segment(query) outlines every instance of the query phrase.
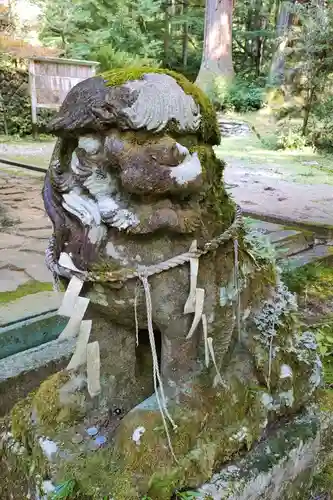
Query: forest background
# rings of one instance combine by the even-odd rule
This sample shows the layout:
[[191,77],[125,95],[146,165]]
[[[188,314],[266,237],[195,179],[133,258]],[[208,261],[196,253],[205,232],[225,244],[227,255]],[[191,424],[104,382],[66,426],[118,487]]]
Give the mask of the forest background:
[[[203,88],[220,111],[245,113],[264,108],[272,112],[279,126],[272,147],[289,148],[310,146],[329,151],[333,148],[333,91],[332,84],[333,62],[332,52],[333,40],[333,2],[328,0],[125,0],[30,0],[26,11],[33,8],[37,13],[33,21],[20,19],[19,0],[0,0],[0,134],[25,136],[31,134],[30,108],[27,84],[27,55],[46,55],[99,61],[101,70],[119,67],[136,66],[159,66],[179,71]],[[41,131],[50,114],[44,111],[38,118]],[[38,45],[29,43],[32,31]]]

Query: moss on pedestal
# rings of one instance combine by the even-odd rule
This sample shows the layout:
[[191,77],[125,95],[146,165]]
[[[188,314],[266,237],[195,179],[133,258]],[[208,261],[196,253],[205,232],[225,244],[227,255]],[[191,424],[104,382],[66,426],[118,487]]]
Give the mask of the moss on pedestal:
[[[231,459],[243,449],[248,449],[260,435],[266,419],[266,411],[262,405],[259,393],[250,390],[235,380],[228,390],[223,387],[214,389],[208,386],[204,388],[198,379],[199,384],[183,394],[179,405],[169,408],[177,427],[174,431],[170,427],[170,434],[175,460],[169,447],[161,416],[157,409],[144,409],[138,407],[125,416],[117,430],[115,441],[110,447],[63,465],[61,480],[72,478],[76,481],[82,494],[90,495],[97,500],[105,495],[109,495],[118,500],[140,499],[146,493],[152,500],[169,500],[176,489],[196,486],[209,478],[219,465]],[[133,441],[133,433],[139,427],[144,427],[144,432],[139,442]]]
[[53,375],[44,381],[36,391],[30,394],[15,405],[11,413],[11,430],[13,437],[29,449],[33,448],[34,435],[38,429],[38,433],[50,436],[55,435],[60,427],[66,426],[71,426],[77,419],[79,415],[78,406],[71,401],[64,403],[60,402],[60,391],[71,378],[68,373],[62,371]]

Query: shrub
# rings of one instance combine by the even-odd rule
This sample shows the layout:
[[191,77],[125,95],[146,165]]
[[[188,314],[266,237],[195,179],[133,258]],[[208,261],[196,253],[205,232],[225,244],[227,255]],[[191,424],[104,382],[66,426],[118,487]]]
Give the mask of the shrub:
[[263,106],[264,100],[264,90],[253,83],[244,81],[240,79],[236,79],[231,83],[229,83],[224,79],[218,77],[214,83],[213,100],[216,107],[222,110],[232,110],[240,112],[245,112],[259,109]]
[[288,126],[286,129],[281,131],[278,135],[277,145],[277,149],[288,150],[301,150],[305,148],[305,147],[309,145],[309,139],[301,134],[301,129],[298,127]]
[[331,94],[322,98],[314,107],[311,125],[311,129],[309,132],[309,136],[315,147],[321,150],[332,153],[333,149],[333,97]]
[[111,44],[102,46],[97,49],[90,54],[90,58],[99,62],[100,64],[99,69],[102,71],[108,70],[116,68],[122,68],[134,66],[158,66],[158,62],[153,59],[148,58],[144,58],[139,55],[132,54],[125,51],[115,50]]
[[[32,131],[31,111],[31,107],[28,89],[28,72],[21,70],[6,68],[0,68],[0,134],[7,134],[21,136],[31,135]],[[48,110],[41,110],[38,117],[38,126],[43,131],[53,112]]]
[[325,126],[319,127],[312,131],[311,135],[311,139],[315,147],[320,150],[331,153],[333,152],[333,122],[330,124],[325,124]]

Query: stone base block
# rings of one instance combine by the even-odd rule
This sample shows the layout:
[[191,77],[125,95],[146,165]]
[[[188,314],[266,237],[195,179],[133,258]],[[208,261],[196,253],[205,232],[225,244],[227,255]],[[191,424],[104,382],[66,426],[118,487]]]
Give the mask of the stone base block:
[[333,449],[332,444],[333,414],[323,411],[319,413],[308,413],[296,417],[288,423],[270,432],[267,438],[260,443],[242,458],[223,468],[213,476],[211,480],[198,489],[200,500],[307,500],[311,498],[310,491],[314,474],[330,460]]

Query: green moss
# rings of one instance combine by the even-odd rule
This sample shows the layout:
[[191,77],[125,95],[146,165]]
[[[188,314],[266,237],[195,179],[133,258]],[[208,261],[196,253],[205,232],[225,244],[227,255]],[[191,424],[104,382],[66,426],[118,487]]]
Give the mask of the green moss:
[[80,456],[77,460],[64,462],[61,465],[57,479],[61,482],[68,480],[74,479],[80,492],[79,498],[85,495],[95,500],[99,500],[104,497],[109,497],[110,494],[118,500],[125,498],[129,500],[139,498],[136,494],[135,488],[129,471],[120,471],[121,468],[119,463],[120,457],[115,456],[110,449],[102,449],[84,456]]
[[26,283],[22,285],[20,285],[17,289],[13,291],[3,292],[0,293],[0,304],[11,302],[20,298],[27,295],[34,294],[39,292],[48,291],[52,291],[54,286],[50,283],[47,283],[31,280]]
[[73,410],[69,405],[67,406],[60,403],[59,391],[70,378],[66,372],[61,371],[51,376],[43,382],[37,390],[24,399],[18,402],[14,407],[11,413],[12,431],[14,438],[23,443],[26,442],[26,437],[29,433],[31,429],[31,413],[33,409],[37,412],[38,421],[41,426],[51,428],[55,431],[58,424],[69,422],[73,420]]
[[[90,453],[84,457],[80,456],[70,462],[63,463],[59,476],[60,481],[73,479],[83,495],[88,495],[97,500],[110,495],[118,500],[131,500],[139,499],[146,495],[153,500],[169,500],[176,490],[186,487],[195,487],[199,483],[207,480],[220,465],[234,457],[244,446],[249,447],[259,437],[265,416],[260,401],[260,394],[249,390],[243,385],[235,381],[229,391],[222,388],[219,392],[209,386],[205,388],[201,385],[193,387],[190,395],[184,397],[180,404],[170,410],[177,425],[177,430],[170,429],[172,444],[177,461],[174,460],[167,444],[167,439],[159,411],[143,410],[132,411],[122,420],[112,447]],[[141,426],[146,429],[139,446],[132,439],[133,430]],[[245,441],[237,437],[237,432],[246,427],[246,437]]]
[[32,402],[33,406],[36,410],[40,424],[44,427],[49,428],[55,428],[60,424],[73,422],[77,416],[77,410],[69,404],[64,405],[60,401],[60,396],[59,391],[70,379],[69,374],[65,372],[58,372],[50,377],[41,384],[34,396]]
[[[202,165],[205,179],[205,183],[207,187],[206,198],[208,211],[206,215],[210,216],[210,208],[215,214],[216,220],[223,222],[224,229],[225,228],[231,225],[235,215],[235,204],[228,196],[225,189],[223,179],[223,172],[225,165],[223,161],[217,158],[212,147],[208,145],[200,143],[189,148],[191,153],[196,152]],[[205,214],[203,218],[205,225]]]
[[34,393],[31,393],[30,395],[16,404],[12,410],[11,415],[11,420],[10,425],[13,438],[24,447],[24,452],[18,454],[11,451],[3,450],[9,462],[11,462],[13,470],[19,479],[21,485],[25,480],[29,480],[31,474],[39,474],[41,478],[48,474],[48,462],[39,444],[36,440],[35,430],[32,420],[32,414]]
[[212,104],[209,99],[196,85],[192,83],[183,75],[173,71],[161,68],[141,67],[133,67],[131,68],[124,68],[114,69],[103,73],[101,76],[105,79],[108,86],[118,86],[123,84],[129,80],[137,80],[147,73],[158,73],[166,74],[174,78],[187,94],[191,95],[200,107],[202,118],[202,123],[200,129],[201,138],[206,142],[213,145],[220,143],[220,133],[215,111]]
[[323,469],[319,473],[314,476],[311,490],[312,494],[311,498],[316,498],[320,499],[320,498],[324,499],[325,498],[329,499],[333,493],[333,459],[330,459],[325,465]]
[[24,446],[28,446],[29,435],[31,432],[31,413],[33,393],[26,398],[20,401],[16,404],[12,410],[11,415],[11,429],[14,439],[20,441]]
[[[91,266],[90,273],[90,277],[91,281],[100,282],[105,282],[109,281],[110,275],[112,275],[114,281],[122,281],[125,275],[125,278],[131,269],[123,267],[117,262],[111,259],[107,260],[101,259],[96,262]],[[133,267],[132,271],[134,272],[135,270]]]
[[286,268],[283,272],[283,280],[290,290],[299,294],[305,294],[309,297],[315,297],[319,299],[325,299],[329,297],[333,297],[333,267],[321,263],[311,263],[298,268],[290,269]]
[[333,413],[333,390],[331,389],[321,389],[318,393],[318,402],[320,406],[321,411],[332,413]]

